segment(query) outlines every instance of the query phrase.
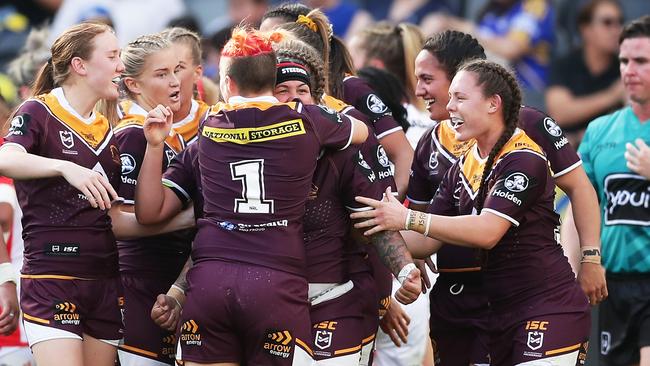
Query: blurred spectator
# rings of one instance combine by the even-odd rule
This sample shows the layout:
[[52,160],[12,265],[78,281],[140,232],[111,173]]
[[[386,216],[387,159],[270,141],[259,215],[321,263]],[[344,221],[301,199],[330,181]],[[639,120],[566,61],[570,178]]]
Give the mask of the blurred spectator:
[[7,63],[15,57],[24,43],[29,31],[29,19],[25,16],[17,11],[15,7],[8,5],[0,5],[0,71],[4,70]]
[[405,97],[402,101],[407,109],[409,128],[406,132],[407,138],[414,148],[422,133],[433,123],[425,109],[424,101],[415,95],[416,81],[414,68],[416,55],[421,51],[425,39],[418,26],[407,23],[400,23],[396,25],[383,21],[366,28],[353,36],[349,43],[350,53],[357,69],[367,66],[377,67],[388,71],[396,76],[401,88],[405,89]]
[[577,21],[583,43],[582,47],[553,62],[551,68],[549,86],[545,94],[548,112],[563,129],[573,146],[577,148],[587,126],[590,121],[601,115],[609,113],[623,105],[624,89],[620,78],[618,60],[618,42],[623,22],[622,10],[617,0],[590,0],[580,9]]
[[460,17],[463,15],[466,1],[450,0],[388,0],[379,2],[386,4],[386,10],[380,13],[381,7],[376,5],[376,1],[372,1],[368,0],[366,7],[376,19],[386,19],[392,22],[401,22],[420,23],[424,17],[431,13],[436,12]]
[[489,59],[501,59],[510,64],[514,68],[525,94],[525,103],[543,109],[543,92],[547,82],[551,53],[554,42],[554,30],[555,14],[553,5],[550,0],[490,0],[479,14],[478,22],[476,24],[456,18],[435,14],[423,19],[422,26],[424,34],[431,34],[446,29],[455,29],[475,36],[486,50]]
[[201,28],[197,20],[194,16],[189,14],[186,14],[179,17],[173,19],[168,23],[167,27],[170,28],[178,27],[186,29],[198,34],[201,34]]
[[27,17],[31,26],[43,26],[46,22],[50,21],[61,5],[64,0],[6,0],[2,2],[14,7],[17,11]]
[[268,0],[229,0],[226,15],[218,17],[209,23],[207,27],[205,27],[205,34],[211,35],[221,30],[237,25],[243,24],[258,28],[262,20],[262,18],[268,7]]
[[50,56],[50,49],[47,44],[48,34],[48,28],[44,27],[42,28],[34,28],[30,33],[20,55],[9,64],[7,71],[8,75],[18,90],[18,97],[20,102],[26,99],[30,96],[33,82],[37,73],[40,69],[47,61]]
[[66,29],[72,25],[83,21],[94,20],[98,18],[111,19],[120,43],[125,44],[141,35],[155,33],[164,29],[171,20],[185,14],[185,5],[183,0],[64,0],[54,19],[50,34],[50,44],[55,39]]
[[340,0],[305,0],[305,4],[314,9],[319,8],[328,18],[333,28],[334,34],[347,42],[356,33],[373,23],[373,18],[369,13],[357,5],[348,1]]

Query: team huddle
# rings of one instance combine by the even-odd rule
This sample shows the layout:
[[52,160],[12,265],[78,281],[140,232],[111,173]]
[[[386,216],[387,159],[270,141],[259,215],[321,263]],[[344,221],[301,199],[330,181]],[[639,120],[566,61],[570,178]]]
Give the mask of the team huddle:
[[[121,49],[110,26],[86,22],[68,29],[52,45],[52,56],[36,78],[33,95],[16,110],[0,151],[0,174],[13,178],[23,215],[24,259],[20,282],[20,306],[26,337],[38,365],[136,365],[372,365],[375,338],[381,318],[393,307],[430,295],[430,335],[437,365],[583,365],[590,335],[590,306],[608,297],[601,263],[599,202],[581,160],[551,117],[522,104],[522,92],[513,72],[487,59],[483,47],[471,35],[449,30],[427,38],[415,61],[416,91],[433,121],[412,152],[401,124],[367,81],[356,76],[346,49],[321,11],[290,3],[267,12],[260,30],[235,27],[221,54],[219,69],[221,102],[207,105],[195,92],[200,79],[200,38],[180,27],[137,38]],[[582,248],[582,264],[592,286],[587,292],[574,275],[558,239],[559,215],[553,210],[556,184],[570,196]],[[437,254],[438,281],[426,296],[422,260]],[[629,27],[649,26],[647,17],[632,23]],[[447,82],[434,90],[434,76]],[[393,296],[391,286],[395,277],[400,286]]]

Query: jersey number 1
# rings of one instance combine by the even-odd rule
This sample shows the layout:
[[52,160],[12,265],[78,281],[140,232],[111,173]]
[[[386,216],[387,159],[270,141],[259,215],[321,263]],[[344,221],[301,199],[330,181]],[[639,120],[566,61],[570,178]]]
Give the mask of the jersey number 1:
[[235,198],[235,204],[234,211],[238,213],[257,213],[266,214],[274,212],[274,201],[265,199],[264,178],[264,159],[256,159],[252,160],[246,160],[230,163],[231,174],[232,180],[242,180],[242,198]]

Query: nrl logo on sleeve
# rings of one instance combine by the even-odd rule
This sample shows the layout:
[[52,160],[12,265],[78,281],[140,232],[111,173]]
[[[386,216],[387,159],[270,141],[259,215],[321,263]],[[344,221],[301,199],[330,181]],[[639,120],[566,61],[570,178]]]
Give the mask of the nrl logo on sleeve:
[[23,114],[15,116],[11,121],[10,126],[8,133],[8,136],[14,135],[21,136],[25,135],[27,131],[28,125],[31,118],[29,114]]
[[370,111],[376,114],[382,114],[386,112],[387,112],[388,108],[384,103],[377,95],[373,94],[369,94],[366,101],[367,107]]

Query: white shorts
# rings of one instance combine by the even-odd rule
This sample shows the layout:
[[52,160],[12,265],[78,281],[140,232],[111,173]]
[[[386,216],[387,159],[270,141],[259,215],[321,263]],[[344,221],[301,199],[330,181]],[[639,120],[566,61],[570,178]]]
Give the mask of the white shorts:
[[[421,366],[426,353],[428,342],[430,342],[429,331],[429,319],[430,315],[429,294],[428,293],[420,295],[418,299],[411,304],[407,305],[400,304],[411,320],[409,327],[408,342],[400,347],[396,347],[388,335],[380,329],[377,334],[376,343],[376,351],[374,355],[374,366]],[[400,286],[398,281],[394,278],[393,283],[393,295]],[[427,269],[429,276],[433,285],[437,276]]]

